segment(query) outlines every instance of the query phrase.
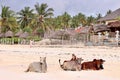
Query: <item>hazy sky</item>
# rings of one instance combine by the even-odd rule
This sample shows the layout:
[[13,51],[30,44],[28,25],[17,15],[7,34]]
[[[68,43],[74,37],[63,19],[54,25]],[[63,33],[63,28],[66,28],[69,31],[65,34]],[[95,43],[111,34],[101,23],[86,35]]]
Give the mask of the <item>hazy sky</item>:
[[[54,14],[55,16],[63,14],[65,11],[69,13],[69,14],[73,16],[79,13],[80,12],[88,16],[91,15],[96,16],[96,14],[101,13],[102,15],[106,15],[105,14],[109,9],[113,11],[119,8],[120,8],[120,0],[0,0],[0,6],[3,5],[9,6],[10,8],[11,9],[17,12],[24,8],[26,6],[28,6],[34,9],[34,5],[38,2],[39,4],[43,3],[47,3],[49,7],[53,8],[54,10]],[[0,8],[0,13],[1,11],[1,6]]]

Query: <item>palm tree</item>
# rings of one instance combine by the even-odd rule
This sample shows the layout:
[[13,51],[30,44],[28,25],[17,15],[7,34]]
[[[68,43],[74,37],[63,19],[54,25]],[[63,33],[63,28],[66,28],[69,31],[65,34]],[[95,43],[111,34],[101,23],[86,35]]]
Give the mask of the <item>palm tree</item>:
[[87,17],[87,25],[89,26],[93,23],[95,23],[96,19],[92,16],[88,16],[90,17]]
[[69,23],[71,19],[71,17],[66,11],[62,16],[62,23],[63,23],[62,27],[65,29],[66,29],[71,26],[70,25]]
[[113,12],[111,11],[113,10],[108,10],[106,14],[107,15]]
[[36,28],[37,27],[42,30],[43,30],[44,33],[47,29],[48,31],[48,26],[45,25],[45,18],[51,18],[52,15],[53,17],[53,10],[54,12],[53,8],[48,8],[48,5],[45,3],[44,3],[40,5],[39,4],[38,2],[35,6],[35,7],[37,14],[37,19],[38,17],[37,21],[38,21]]
[[102,18],[102,14],[99,13],[99,15],[98,13],[96,18],[97,20],[101,18]]
[[84,14],[80,13],[78,13],[78,15],[73,16],[72,21],[72,27],[75,27],[73,28],[80,26],[80,25],[85,26],[87,22],[86,20],[86,16]]
[[84,25],[82,26],[86,25],[86,16],[84,14],[80,13],[78,15],[78,19],[80,22],[80,24]]
[[0,16],[1,16],[0,22],[1,24],[1,32],[5,32],[11,30],[11,31],[15,31],[15,30],[17,27],[17,23],[14,12],[11,10],[10,9],[8,6],[2,6],[2,11]]
[[30,25],[30,24],[34,18],[34,14],[33,11],[35,10],[31,9],[29,8],[31,7],[26,7],[19,12],[18,13],[18,23],[20,24],[20,28],[23,29],[25,29],[27,26],[27,28],[33,25]]

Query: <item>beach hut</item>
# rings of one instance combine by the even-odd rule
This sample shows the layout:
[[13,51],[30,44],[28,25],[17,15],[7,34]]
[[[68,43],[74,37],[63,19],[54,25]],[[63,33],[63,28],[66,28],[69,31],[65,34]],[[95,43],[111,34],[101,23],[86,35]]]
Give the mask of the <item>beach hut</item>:
[[90,26],[86,26],[84,27],[79,27],[76,29],[74,30],[77,32],[77,36],[78,40],[82,40],[80,41],[85,42],[90,41],[90,34],[92,31],[92,27]]
[[87,33],[91,32],[91,26],[87,26],[85,27],[80,27],[75,30],[75,32],[82,34],[89,34]]
[[5,37],[10,38],[14,36],[12,35],[14,35],[12,31],[8,31],[5,33]]
[[97,24],[93,26],[93,29],[95,33],[107,31],[110,31],[109,27],[107,25],[103,24]]
[[110,35],[111,37],[115,37],[115,34],[117,33],[115,33],[117,30],[120,31],[120,21],[116,21],[114,22],[110,22],[108,25],[108,26],[110,29]]
[[120,21],[115,21],[117,22],[112,22],[108,24],[108,26],[111,30],[115,32],[117,30],[119,30],[120,32]]
[[63,30],[51,31],[49,34],[49,38],[60,39],[63,37],[67,36],[71,37],[69,36],[73,36],[77,33],[73,30],[75,29],[65,29],[67,30]]
[[22,33],[19,37],[20,39],[21,37],[21,43],[19,44],[29,44],[29,42],[31,41],[27,40],[27,38],[29,35],[29,33],[27,32]]
[[26,38],[30,35],[29,34],[28,32],[25,32],[19,35],[21,36],[18,37],[22,38]]
[[18,37],[24,32],[21,30],[19,31],[14,35],[17,37]]
[[118,21],[117,17],[118,19],[120,16],[120,8],[114,11],[109,14],[108,14],[104,17],[99,19],[98,22],[105,22],[105,24],[109,24],[107,23]]
[[4,37],[4,33],[0,33],[0,38],[3,38]]

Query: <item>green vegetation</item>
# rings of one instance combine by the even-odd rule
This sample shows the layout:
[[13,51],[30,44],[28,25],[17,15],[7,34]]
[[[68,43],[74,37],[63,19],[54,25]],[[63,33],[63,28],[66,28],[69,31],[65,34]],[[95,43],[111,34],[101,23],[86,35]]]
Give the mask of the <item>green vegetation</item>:
[[[11,7],[6,6],[2,6],[2,10],[0,14],[0,27],[1,25],[0,33],[4,33],[8,31],[12,31],[14,34],[19,31],[22,30],[23,32],[27,32],[31,35],[27,38],[29,39],[33,38],[37,41],[43,37],[43,35],[46,31],[55,30],[71,28],[75,28],[82,25],[82,26],[86,26],[86,25],[88,26],[92,24],[92,23],[96,23],[96,19],[97,20],[103,16],[100,13],[94,17],[91,15],[92,16],[87,16],[82,13],[79,13],[74,16],[71,16],[69,13],[65,12],[62,14],[58,16],[54,17],[54,10],[53,8],[49,8],[47,4],[46,3],[42,3],[42,4],[37,3],[34,5],[34,9],[32,9],[29,7],[27,7],[27,6],[22,9],[18,12],[15,13],[14,11],[9,8]],[[107,14],[111,13],[111,11],[110,9],[107,13]],[[14,38],[17,44],[17,40],[19,39]]]

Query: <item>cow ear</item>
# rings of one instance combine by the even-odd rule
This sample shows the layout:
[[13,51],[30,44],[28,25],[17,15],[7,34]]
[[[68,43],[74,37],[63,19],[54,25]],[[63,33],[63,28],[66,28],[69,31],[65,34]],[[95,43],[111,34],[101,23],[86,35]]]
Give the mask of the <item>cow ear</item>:
[[96,59],[93,59],[93,61],[96,61]]
[[101,62],[105,62],[105,60],[101,59],[100,60]]

